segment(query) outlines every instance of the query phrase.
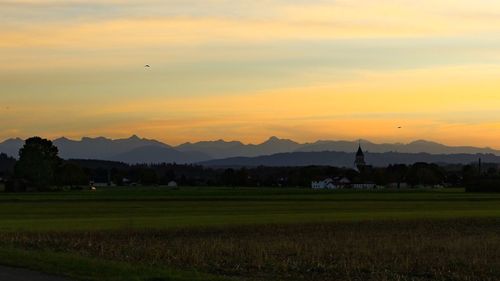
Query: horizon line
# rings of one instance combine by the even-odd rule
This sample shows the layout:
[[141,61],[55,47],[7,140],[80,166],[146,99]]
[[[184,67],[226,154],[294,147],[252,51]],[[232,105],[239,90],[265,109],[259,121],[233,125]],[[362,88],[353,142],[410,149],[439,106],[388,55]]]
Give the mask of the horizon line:
[[[91,136],[81,136],[80,139],[62,136],[53,138],[36,135],[31,137],[42,137],[54,141],[64,139],[71,141],[82,141],[85,139],[106,139],[112,141],[134,139],[156,141],[173,147],[177,147],[186,144],[194,144],[202,142],[226,142],[224,143],[238,142],[244,145],[260,145],[274,139],[286,141],[291,141],[301,145],[310,144],[314,144],[320,142],[346,142],[367,143],[379,145],[389,144],[392,145],[407,145],[418,142],[424,142],[442,145],[449,147],[465,147],[496,150],[500,152],[500,150],[489,146],[460,145],[452,145],[437,141],[422,138],[404,142],[399,141],[389,142],[376,142],[366,139],[361,138],[352,140],[346,139],[318,139],[314,141],[308,141],[302,142],[287,138],[280,138],[275,135],[267,138],[263,141],[258,143],[245,142],[238,140],[227,140],[222,138],[216,139],[193,141],[185,141],[178,144],[172,145],[165,141],[153,138],[142,137],[137,134],[133,134],[129,137],[115,137],[117,138],[102,136],[102,135],[93,137]],[[10,137],[0,141],[0,144],[10,140],[20,140],[24,141],[28,138],[16,137]]]

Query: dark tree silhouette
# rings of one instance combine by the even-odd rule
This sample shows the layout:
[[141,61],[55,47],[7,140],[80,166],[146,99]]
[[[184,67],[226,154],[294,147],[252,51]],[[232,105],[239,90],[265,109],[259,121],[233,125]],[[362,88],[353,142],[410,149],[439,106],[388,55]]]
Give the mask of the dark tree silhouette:
[[26,180],[28,185],[38,190],[47,190],[55,183],[56,171],[62,160],[58,156],[58,150],[51,141],[38,137],[34,137],[26,140],[24,145],[19,152],[19,160],[16,164],[15,169],[15,174],[17,178]]
[[436,164],[420,163],[416,163],[409,167],[406,178],[409,183],[414,186],[421,185],[433,185],[442,184],[445,179],[444,173],[440,167]]
[[17,160],[13,158],[8,156],[7,154],[1,153],[0,154],[0,177],[2,177],[6,175],[11,174],[14,168],[16,161]]
[[394,182],[397,184],[397,188],[401,188],[401,183],[403,183],[408,172],[408,168],[406,165],[402,164],[396,164],[394,165],[389,165],[386,169],[386,179],[390,182]]
[[157,175],[154,169],[148,168],[142,168],[140,172],[140,180],[141,184],[146,185],[153,185],[157,183],[158,179]]
[[58,185],[64,186],[68,186],[72,188],[87,185],[89,182],[89,178],[86,174],[83,168],[76,164],[71,162],[64,162],[57,171],[57,181]]

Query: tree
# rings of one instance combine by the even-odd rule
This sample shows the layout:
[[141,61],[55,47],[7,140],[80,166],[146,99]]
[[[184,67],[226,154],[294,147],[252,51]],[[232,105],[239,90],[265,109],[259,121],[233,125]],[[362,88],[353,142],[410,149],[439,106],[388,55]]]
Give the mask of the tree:
[[420,185],[431,185],[442,184],[444,181],[444,174],[442,170],[439,166],[435,164],[421,163],[414,163],[409,169],[407,175],[407,179],[409,183],[413,186]]
[[140,170],[140,180],[141,184],[146,185],[152,185],[157,184],[158,180],[157,174],[156,174],[155,170],[151,168],[146,167]]
[[393,165],[389,165],[386,169],[386,180],[389,183],[395,182],[397,184],[397,188],[401,188],[401,183],[405,181],[406,176],[408,172],[408,168],[406,165],[402,164],[397,164]]
[[9,156],[3,153],[0,153],[0,177],[4,178],[11,175],[14,169],[15,163],[16,163],[16,159]]
[[17,178],[26,180],[29,186],[39,190],[48,190],[55,182],[56,172],[62,160],[58,156],[58,150],[51,141],[38,137],[34,137],[26,140],[24,145],[19,152],[19,160],[16,164],[15,169],[15,174]]
[[64,186],[76,187],[86,185],[89,183],[88,177],[83,169],[78,165],[74,163],[70,162],[66,162],[60,166],[60,167],[57,171],[57,184]]

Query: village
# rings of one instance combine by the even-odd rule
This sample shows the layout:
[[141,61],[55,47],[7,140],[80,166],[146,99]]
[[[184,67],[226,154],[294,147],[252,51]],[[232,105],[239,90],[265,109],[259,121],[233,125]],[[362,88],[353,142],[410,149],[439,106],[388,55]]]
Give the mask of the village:
[[[305,188],[315,190],[351,190],[408,189],[430,189],[464,187],[468,190],[494,190],[500,181],[498,163],[483,163],[480,158],[475,162],[464,164],[441,164],[421,162],[410,164],[391,164],[387,166],[373,165],[372,153],[364,152],[360,143],[357,152],[349,154],[353,161],[351,166],[312,165],[282,167],[272,166],[225,167],[208,167],[203,165],[166,163],[156,164],[129,164],[110,161],[73,159],[59,161],[60,165],[54,172],[54,182],[47,190],[74,190],[89,189],[93,191],[110,187],[127,187],[156,186],[173,189],[184,187],[205,187],[218,186],[225,187],[294,188]],[[40,191],[38,187],[30,184],[26,179],[16,178],[14,172],[17,160],[0,153],[0,191],[13,192]]]
[[[315,190],[319,190],[326,189],[330,190],[345,189],[365,190],[372,189],[397,188],[408,188],[409,184],[405,182],[397,181],[399,182],[393,182],[383,185],[377,185],[375,182],[358,179],[352,180],[345,176],[337,176],[333,177],[329,177],[321,180],[311,181],[311,188]],[[354,168],[359,174],[372,167],[366,164],[365,156],[360,144],[357,151],[355,155]],[[438,184],[428,186],[421,186],[419,187],[434,188],[441,188],[445,186]]]

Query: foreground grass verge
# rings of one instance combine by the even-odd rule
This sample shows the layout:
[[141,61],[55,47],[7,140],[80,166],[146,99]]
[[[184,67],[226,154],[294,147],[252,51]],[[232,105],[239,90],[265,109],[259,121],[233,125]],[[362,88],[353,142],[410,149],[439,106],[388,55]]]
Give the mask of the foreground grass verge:
[[273,225],[234,226],[161,230],[127,230],[9,233],[0,234],[0,241],[9,248],[21,249],[25,253],[55,252],[58,258],[42,264],[51,271],[61,260],[66,267],[61,273],[68,269],[72,273],[76,268],[76,276],[99,267],[105,272],[110,267],[110,277],[115,272],[126,272],[115,279],[101,276],[85,280],[211,280],[201,276],[194,277],[180,275],[175,279],[168,272],[163,275],[150,269],[174,268],[188,272],[194,270],[238,280],[353,280],[421,281],[428,280],[443,280],[466,281],[476,280],[489,281],[500,280],[500,219],[485,219],[410,220],[374,221]]
[[143,265],[136,265],[124,262],[106,260],[82,256],[69,253],[56,252],[49,250],[28,250],[6,246],[0,248],[0,264],[9,266],[25,268],[43,272],[67,277],[71,280],[92,281],[195,281],[222,281],[228,279],[219,278],[206,274],[199,273],[192,271],[175,271]]

